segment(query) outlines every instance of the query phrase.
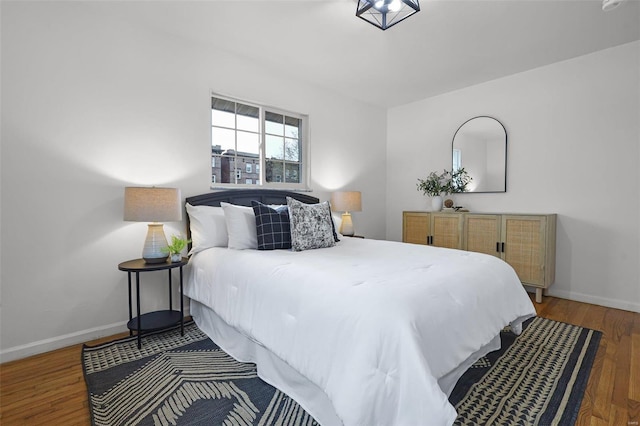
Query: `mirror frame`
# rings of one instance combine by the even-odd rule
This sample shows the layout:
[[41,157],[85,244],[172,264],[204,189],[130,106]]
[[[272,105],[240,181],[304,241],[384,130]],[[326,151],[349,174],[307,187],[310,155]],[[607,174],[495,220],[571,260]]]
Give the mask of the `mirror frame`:
[[504,190],[490,191],[467,191],[463,193],[505,193],[507,190],[507,175],[508,141],[508,137],[506,129],[504,125],[497,119],[490,116],[482,115],[470,118],[460,125],[454,134],[452,141],[451,148],[452,155],[451,160],[452,168],[453,166],[453,153],[455,140],[456,136],[460,130],[468,123],[473,120],[480,118],[487,118],[493,120],[499,124],[502,128],[504,132],[504,145],[505,149],[504,160]]

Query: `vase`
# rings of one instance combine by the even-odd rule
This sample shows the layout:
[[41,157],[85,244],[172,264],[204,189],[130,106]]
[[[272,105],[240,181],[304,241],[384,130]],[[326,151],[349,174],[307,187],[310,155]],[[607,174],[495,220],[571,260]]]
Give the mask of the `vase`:
[[180,253],[175,253],[177,254],[171,254],[171,262],[180,262],[182,259],[182,257]]
[[432,197],[431,204],[432,202],[432,211],[441,211],[443,203],[443,201],[442,196],[439,195],[437,196]]

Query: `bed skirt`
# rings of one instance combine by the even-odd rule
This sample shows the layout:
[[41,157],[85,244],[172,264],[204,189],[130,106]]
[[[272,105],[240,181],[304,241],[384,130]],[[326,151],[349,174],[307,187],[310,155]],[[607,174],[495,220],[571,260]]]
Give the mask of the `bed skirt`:
[[206,306],[192,299],[190,303],[190,312],[198,327],[204,332],[224,351],[240,362],[251,362],[256,364],[258,376],[264,381],[277,388],[291,397],[320,424],[324,426],[342,425],[342,421],[337,416],[331,402],[327,396],[321,389],[304,377],[273,353],[254,341],[239,332],[224,321],[212,310]]
[[[190,312],[198,327],[204,332],[224,351],[240,362],[251,362],[256,364],[258,376],[263,380],[290,396],[317,421],[324,426],[338,426],[343,424],[325,392],[300,374],[280,358],[264,347],[236,330],[219,317],[213,310],[191,298],[190,303]],[[448,396],[463,373],[476,361],[488,353],[500,348],[500,337],[498,334],[490,343],[475,353],[457,368],[439,379],[438,383],[443,392]]]

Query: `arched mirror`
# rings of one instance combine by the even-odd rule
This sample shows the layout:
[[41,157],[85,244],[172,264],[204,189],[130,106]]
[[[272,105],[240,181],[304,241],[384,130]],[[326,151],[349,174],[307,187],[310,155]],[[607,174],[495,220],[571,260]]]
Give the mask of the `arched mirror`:
[[506,173],[507,135],[504,126],[494,118],[486,116],[479,116],[471,119],[462,124],[455,133],[452,144],[452,171],[464,168],[472,179],[467,188],[467,192],[506,192]]

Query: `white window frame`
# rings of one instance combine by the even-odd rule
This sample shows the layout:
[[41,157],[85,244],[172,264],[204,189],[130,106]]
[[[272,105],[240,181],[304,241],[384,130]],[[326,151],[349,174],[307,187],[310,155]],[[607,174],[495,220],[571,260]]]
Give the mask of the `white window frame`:
[[[250,188],[254,188],[258,187],[263,188],[309,191],[310,173],[310,153],[309,130],[309,119],[308,115],[302,114],[227,96],[212,91],[210,98],[213,97],[243,104],[259,108],[259,129],[260,137],[259,156],[258,163],[255,163],[255,172],[259,174],[259,180],[256,184],[236,183],[225,183],[217,182],[211,184],[211,189]],[[295,118],[300,119],[302,128],[299,134],[301,155],[300,153],[300,183],[286,182],[266,182],[265,169],[266,171],[265,146],[265,131],[264,127],[265,115],[267,111],[272,113],[284,115]],[[210,122],[210,134],[209,143],[212,144],[212,135],[213,123]]]

